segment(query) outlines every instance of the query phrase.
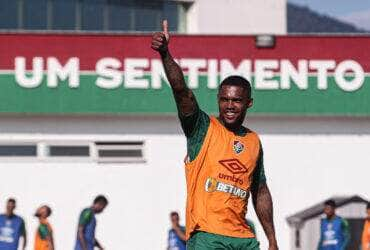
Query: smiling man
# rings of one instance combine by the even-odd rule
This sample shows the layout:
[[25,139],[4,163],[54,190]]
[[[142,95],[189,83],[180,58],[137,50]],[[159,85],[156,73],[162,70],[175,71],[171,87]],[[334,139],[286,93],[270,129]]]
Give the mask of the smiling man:
[[167,21],[163,21],[163,32],[158,32],[153,35],[151,47],[160,54],[167,77],[173,91],[182,127],[187,139],[187,148],[188,156],[186,160],[187,198],[186,229],[187,249],[191,250],[232,249],[254,250],[260,247],[252,230],[247,224],[245,219],[249,195],[251,193],[256,213],[263,227],[269,242],[269,250],[274,250],[278,249],[274,231],[272,199],[266,181],[263,165],[263,151],[258,135],[242,125],[248,108],[252,106],[253,102],[250,83],[245,79],[239,76],[229,76],[220,83],[218,94],[219,117],[210,117],[200,109],[193,93],[186,85],[182,71],[178,64],[174,61],[168,49],[169,37]]

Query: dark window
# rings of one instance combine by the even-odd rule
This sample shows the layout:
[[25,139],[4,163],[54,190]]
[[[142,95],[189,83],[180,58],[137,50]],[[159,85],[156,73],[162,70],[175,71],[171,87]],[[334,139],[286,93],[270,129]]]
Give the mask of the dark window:
[[47,27],[47,0],[27,0],[23,2],[24,6],[23,7],[23,15],[24,13],[23,20],[23,28],[26,29],[46,29]]
[[113,0],[109,1],[109,25],[108,30],[127,31],[134,30],[134,1],[132,0],[123,1],[121,0]]
[[1,0],[0,3],[0,29],[14,29],[18,28],[18,1],[16,0]]
[[59,156],[78,157],[87,157],[90,155],[89,150],[89,146],[49,146],[49,156]]
[[169,23],[169,30],[173,31],[177,31],[178,29],[179,17],[179,13],[178,9],[179,7],[179,3],[174,2],[170,2],[166,1],[163,5],[163,14],[162,19],[167,19]]
[[37,154],[37,146],[35,145],[0,145],[0,156],[3,157],[15,157],[36,156]]
[[106,0],[84,0],[81,7],[82,9],[82,30],[103,30],[104,26],[104,7],[106,3]]
[[76,9],[77,1],[79,0],[53,0],[52,13],[52,29],[57,30],[75,30],[76,26]]
[[160,30],[161,26],[162,14],[162,7],[163,3],[158,1],[153,1],[149,2],[140,0],[142,1],[137,1],[137,3],[135,13],[135,30],[142,31],[153,31]]
[[113,163],[145,162],[143,150],[144,146],[144,141],[101,141],[99,142],[95,142],[96,147],[99,159],[98,158],[98,162]]
[[138,158],[136,157],[141,157],[143,156],[142,151],[141,149],[137,149],[129,150],[131,149],[123,150],[109,149],[105,149],[103,150],[99,150],[99,157],[117,157],[121,158],[132,157]]

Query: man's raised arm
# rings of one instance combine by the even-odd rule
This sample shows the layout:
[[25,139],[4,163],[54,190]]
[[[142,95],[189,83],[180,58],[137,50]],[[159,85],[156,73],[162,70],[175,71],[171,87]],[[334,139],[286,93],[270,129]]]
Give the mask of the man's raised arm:
[[178,109],[180,116],[187,116],[192,114],[196,111],[197,107],[197,103],[195,97],[193,93],[187,86],[184,79],[183,73],[179,65],[175,62],[170,53],[168,48],[169,38],[168,25],[167,20],[164,20],[162,25],[164,31],[155,33],[152,38],[152,42],[151,47],[160,54],[162,60],[166,75],[172,89]]

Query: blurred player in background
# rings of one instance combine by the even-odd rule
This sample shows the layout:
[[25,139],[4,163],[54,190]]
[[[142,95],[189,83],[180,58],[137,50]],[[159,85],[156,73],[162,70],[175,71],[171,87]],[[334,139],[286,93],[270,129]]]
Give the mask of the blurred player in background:
[[15,199],[11,198],[7,201],[5,214],[0,214],[0,250],[18,250],[19,241],[22,236],[23,238],[23,245],[22,250],[26,249],[27,237],[24,220],[19,216],[13,213],[16,207],[16,203]]
[[367,205],[367,217],[364,224],[364,227],[362,235],[362,250],[370,250],[370,201]]
[[51,226],[48,221],[48,217],[51,215],[52,211],[50,207],[45,205],[40,207],[36,211],[35,215],[39,220],[39,225],[36,232],[35,239],[35,250],[54,250],[53,231]]
[[172,227],[169,231],[168,238],[168,250],[186,250],[186,244],[185,227],[181,226],[180,227],[179,220],[180,220],[179,215],[177,212],[171,212],[170,217]]
[[273,212],[272,199],[266,181],[263,168],[263,153],[260,141],[256,133],[242,126],[248,109],[253,105],[250,82],[239,76],[232,76],[224,79],[220,85],[218,95],[219,117],[210,117],[200,109],[193,92],[186,85],[182,70],[172,57],[168,49],[169,37],[167,20],[163,24],[163,32],[158,32],[153,35],[151,47],[159,53],[178,108],[178,113],[184,133],[187,139],[187,149],[188,155],[185,168],[187,183],[187,200],[186,229],[187,249],[191,250],[230,249],[242,249],[246,250],[259,249],[259,244],[250,228],[246,223],[245,217],[249,194],[252,193],[255,210],[269,240],[269,250],[278,250],[273,221]]
[[83,210],[80,215],[79,220],[78,228],[76,245],[74,250],[93,250],[95,246],[102,250],[104,249],[99,242],[95,237],[96,221],[95,215],[101,213],[105,209],[108,204],[108,201],[106,197],[102,195],[98,195],[94,200],[92,206]]
[[334,200],[327,200],[324,204],[324,212],[327,218],[322,219],[321,222],[320,235],[320,239],[319,243],[318,250],[345,250],[349,242],[350,235],[349,234],[349,226],[347,221],[339,216],[335,214],[336,204]]

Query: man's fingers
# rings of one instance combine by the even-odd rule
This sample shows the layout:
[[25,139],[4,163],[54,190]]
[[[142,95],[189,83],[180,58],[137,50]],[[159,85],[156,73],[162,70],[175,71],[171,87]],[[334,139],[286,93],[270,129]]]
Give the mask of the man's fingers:
[[155,40],[160,41],[164,41],[166,38],[164,34],[162,33],[157,33],[155,34],[154,34],[152,39]]
[[152,45],[157,46],[161,46],[164,44],[162,42],[154,41],[153,40]]
[[165,37],[163,36],[159,37],[154,37],[152,40],[152,41],[163,42],[165,41]]
[[157,45],[153,45],[152,43],[151,47],[152,49],[157,50],[161,47]]

